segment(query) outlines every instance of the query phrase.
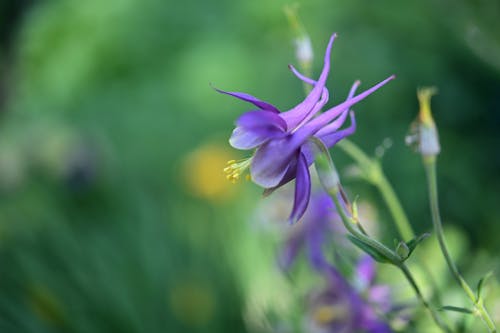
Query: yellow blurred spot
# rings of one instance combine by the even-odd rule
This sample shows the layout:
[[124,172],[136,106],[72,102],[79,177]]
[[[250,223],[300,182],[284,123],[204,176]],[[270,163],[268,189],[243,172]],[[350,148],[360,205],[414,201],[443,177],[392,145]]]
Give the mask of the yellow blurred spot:
[[345,319],[348,315],[347,309],[345,306],[337,305],[322,305],[314,310],[313,317],[314,321],[321,325],[326,325],[338,319]]
[[208,200],[217,201],[223,200],[228,198],[234,190],[222,171],[227,161],[233,159],[228,150],[212,144],[208,144],[200,147],[188,155],[184,160],[182,169],[184,173],[183,177],[189,191],[194,195]]
[[200,281],[182,281],[169,291],[168,299],[170,308],[175,317],[180,321],[185,324],[193,327],[197,327],[205,325],[212,319],[215,311],[216,304],[214,295],[211,288]]
[[431,111],[430,103],[431,97],[437,94],[437,87],[425,87],[427,88],[422,88],[417,91],[417,94],[420,106],[419,119],[422,125],[434,127],[434,122]]

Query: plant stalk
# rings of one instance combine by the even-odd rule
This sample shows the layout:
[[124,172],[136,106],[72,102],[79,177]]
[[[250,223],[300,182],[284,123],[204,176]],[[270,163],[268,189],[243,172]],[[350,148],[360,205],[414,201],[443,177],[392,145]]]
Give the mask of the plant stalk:
[[436,156],[424,156],[423,160],[427,178],[429,197],[432,219],[434,227],[442,253],[451,272],[457,283],[461,286],[465,293],[472,302],[474,306],[476,315],[480,317],[486,325],[490,333],[496,333],[497,331],[494,323],[487,311],[481,299],[477,299],[473,291],[461,275],[452,259],[448,250],[444,235],[439,209],[436,170]]

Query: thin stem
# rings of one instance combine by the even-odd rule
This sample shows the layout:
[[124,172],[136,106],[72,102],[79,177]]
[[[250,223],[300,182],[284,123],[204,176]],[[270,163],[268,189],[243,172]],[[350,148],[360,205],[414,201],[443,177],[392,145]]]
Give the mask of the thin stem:
[[425,299],[422,294],[415,280],[407,266],[403,262],[399,267],[405,276],[417,295],[420,301],[423,305],[428,311],[432,317],[434,321],[443,331],[448,332],[452,332],[450,328],[442,321],[438,314],[429,304]]
[[408,268],[396,253],[377,241],[365,235],[352,226],[356,223],[351,218],[347,216],[338,198],[338,189],[328,192],[335,204],[337,211],[339,214],[344,225],[349,232],[364,242],[374,247],[386,257],[394,265],[400,269],[416,293],[419,300],[422,304],[430,313],[436,325],[445,332],[451,333],[452,331],[441,319],[436,311],[432,309],[432,308],[423,296],[416,282]]
[[484,321],[488,328],[489,332],[493,333],[497,332],[495,325],[484,306],[482,300],[477,298],[476,297],[473,291],[461,275],[452,259],[448,250],[444,235],[439,209],[436,170],[436,156],[428,156],[424,158],[424,164],[427,177],[430,204],[432,219],[434,227],[442,253],[453,276],[457,282],[462,288],[474,305],[476,314]]
[[381,171],[378,183],[376,185],[380,192],[389,210],[398,229],[400,235],[403,239],[407,241],[412,239],[416,236],[407,217],[392,187],[383,173]]
[[357,229],[353,227],[357,223],[347,216],[338,198],[338,188],[337,190],[329,194],[334,201],[337,211],[341,217],[344,225],[349,232],[361,240],[365,243],[376,249],[386,257],[392,264],[399,265],[401,262],[401,258],[391,250],[384,245],[377,241],[367,236],[363,233]]
[[401,204],[388,180],[383,172],[379,162],[370,158],[355,144],[347,139],[342,139],[337,145],[354,160],[356,161],[364,173],[365,178],[370,182],[377,187],[386,203],[392,216],[397,229],[400,236],[403,240],[408,241],[414,238],[415,234]]

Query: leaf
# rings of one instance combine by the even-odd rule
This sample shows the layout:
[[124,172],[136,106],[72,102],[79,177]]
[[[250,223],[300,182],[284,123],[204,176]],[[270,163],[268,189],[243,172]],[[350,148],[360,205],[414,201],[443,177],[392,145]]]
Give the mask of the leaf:
[[460,307],[452,306],[444,306],[439,309],[441,311],[447,311],[458,312],[468,314],[474,314],[474,311],[469,309]]
[[367,244],[358,238],[355,238],[357,237],[351,235],[347,235],[347,236],[351,242],[363,251],[370,255],[372,258],[378,262],[383,263],[387,263],[391,261],[379,251],[375,248]]
[[430,233],[425,233],[421,235],[414,238],[406,243],[407,247],[408,245],[409,252],[407,257],[409,257],[418,245],[424,240],[430,236]]
[[481,299],[482,295],[482,289],[484,285],[484,284],[493,274],[494,273],[490,271],[483,277],[478,281],[477,290],[477,296],[476,301],[478,301]]

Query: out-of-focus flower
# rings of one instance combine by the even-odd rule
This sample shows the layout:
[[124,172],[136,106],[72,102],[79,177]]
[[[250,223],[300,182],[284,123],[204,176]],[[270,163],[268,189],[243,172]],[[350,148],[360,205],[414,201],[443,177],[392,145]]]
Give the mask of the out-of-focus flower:
[[373,260],[369,257],[363,257],[356,266],[353,286],[348,282],[335,267],[331,265],[326,257],[324,247],[328,239],[328,235],[332,235],[344,233],[343,228],[337,228],[338,217],[332,200],[326,193],[322,192],[312,196],[310,205],[305,213],[303,221],[292,234],[286,242],[283,250],[279,257],[279,264],[282,269],[289,270],[303,246],[307,252],[307,257],[310,264],[314,269],[326,278],[327,286],[319,292],[315,292],[311,298],[310,309],[306,323],[308,332],[343,332],[347,333],[362,332],[372,332],[376,333],[391,332],[389,326],[377,316],[377,312],[386,313],[391,310],[390,296],[388,287],[374,284],[376,272]]
[[354,83],[346,101],[322,113],[318,114],[328,100],[329,93],[325,86],[330,67],[330,54],[335,34],[330,38],[325,54],[323,70],[317,82],[308,78],[299,73],[294,67],[289,66],[293,73],[303,81],[314,86],[311,91],[302,102],[286,112],[281,112],[273,105],[248,94],[239,92],[229,92],[216,89],[222,93],[227,94],[255,105],[259,109],[247,112],[238,118],[235,128],[229,141],[234,148],[245,150],[256,149],[252,157],[248,159],[239,161],[233,161],[225,169],[228,179],[236,181],[249,167],[251,178],[254,182],[266,189],[266,193],[270,193],[275,189],[295,179],[295,191],[294,204],[288,221],[293,223],[300,219],[308,206],[311,186],[310,176],[308,167],[314,162],[313,148],[308,140],[313,136],[321,140],[327,147],[331,147],[337,142],[355,131],[355,124],[354,115],[351,111],[351,125],[343,130],[339,130],[344,123],[349,113],[349,108],[381,87],[395,77],[390,77],[362,93],[354,96],[359,81]]
[[365,301],[360,295],[345,279],[334,267],[330,267],[324,273],[327,283],[325,288],[311,297],[308,319],[306,322],[307,332],[318,333],[356,333],[360,332],[375,333],[387,333],[392,332],[388,324],[379,318],[372,305]]
[[312,196],[310,205],[304,215],[303,222],[299,225],[295,226],[290,236],[285,243],[284,249],[280,254],[278,260],[279,266],[285,271],[289,270],[301,249],[304,248],[307,252],[307,256],[310,263],[315,269],[321,270],[328,266],[326,259],[323,253],[323,246],[327,239],[328,235],[344,234],[344,229],[337,227],[340,225],[333,222],[338,221],[338,217],[332,199],[324,192]]
[[228,150],[213,144],[208,144],[198,148],[189,154],[184,159],[182,169],[184,172],[184,179],[188,188],[193,195],[213,201],[220,201],[228,198],[231,194],[233,189],[227,181],[221,171],[221,168],[231,156]]

